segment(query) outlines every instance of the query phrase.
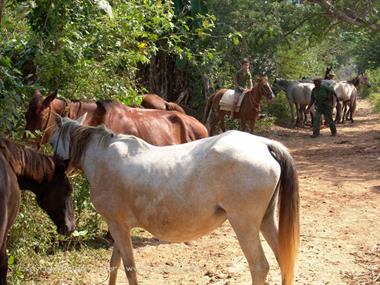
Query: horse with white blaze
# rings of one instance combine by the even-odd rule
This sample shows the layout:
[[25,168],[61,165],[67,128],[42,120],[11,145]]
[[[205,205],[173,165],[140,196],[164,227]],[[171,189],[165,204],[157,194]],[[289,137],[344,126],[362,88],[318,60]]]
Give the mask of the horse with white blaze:
[[[69,161],[71,167],[82,169],[90,184],[90,197],[96,209],[105,219],[115,241],[110,264],[111,270],[109,284],[116,284],[117,271],[122,259],[127,277],[130,285],[137,285],[137,271],[133,255],[130,230],[134,227],[144,228],[159,239],[174,242],[182,242],[192,240],[210,232],[228,220],[236,234],[240,245],[248,263],[254,285],[264,285],[269,269],[269,265],[264,254],[259,233],[261,232],[273,251],[280,266],[283,285],[293,284],[295,264],[299,245],[299,199],[297,174],[294,161],[286,148],[281,144],[272,140],[237,131],[231,131],[215,136],[179,145],[167,146],[153,146],[134,136],[128,135],[115,135],[103,127],[89,127],[81,126],[79,121],[57,117],[57,126],[51,139],[56,154]],[[277,197],[279,197],[279,221],[277,226],[275,215]]]

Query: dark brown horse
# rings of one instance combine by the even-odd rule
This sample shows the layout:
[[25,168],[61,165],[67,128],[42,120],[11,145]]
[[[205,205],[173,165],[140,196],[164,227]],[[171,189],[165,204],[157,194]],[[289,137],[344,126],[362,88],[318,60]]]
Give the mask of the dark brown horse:
[[71,196],[72,188],[65,173],[66,168],[63,162],[55,158],[40,154],[33,150],[13,143],[6,138],[0,138],[0,284],[6,284],[6,277],[8,266],[8,261],[6,252],[7,234],[10,228],[14,223],[20,207],[20,189],[25,189],[30,190],[36,194],[36,199],[39,206],[46,212],[57,227],[57,231],[61,234],[68,234],[72,232],[74,228],[74,216],[73,205]]
[[[275,96],[273,92],[266,76],[261,76],[258,80],[258,82],[256,86],[247,92],[241,104],[240,110],[237,112],[235,112],[235,118],[240,119],[244,130],[247,120],[249,123],[250,131],[252,132],[254,128],[257,119],[260,113],[260,102],[263,96],[267,97],[270,100],[274,98]],[[219,104],[225,92],[230,89],[221,89],[210,96],[207,102],[203,118],[203,122],[207,125],[210,135],[214,134],[215,127],[219,124],[223,132],[225,131],[224,117],[230,111],[221,110]]]
[[169,102],[163,99],[163,98],[156,94],[144,94],[143,96],[143,100],[141,104],[141,106],[147,109],[154,109],[170,111],[177,111],[181,113],[185,114],[185,112],[183,108],[177,104],[172,102]]
[[326,67],[324,78],[326,80],[333,80],[335,76],[332,72],[332,66],[330,67]]
[[42,130],[44,134],[41,143],[46,143],[51,135],[55,125],[55,114],[68,117],[75,120],[87,112],[86,120],[83,125],[94,126],[103,124],[115,133],[131,134],[141,138],[154,145],[170,145],[184,143],[209,136],[204,125],[193,117],[174,111],[151,110],[136,108],[132,108],[118,102],[109,100],[93,102],[73,101],[56,99],[56,92],[45,97],[36,91],[25,115],[26,119],[26,129],[31,131],[38,130]]

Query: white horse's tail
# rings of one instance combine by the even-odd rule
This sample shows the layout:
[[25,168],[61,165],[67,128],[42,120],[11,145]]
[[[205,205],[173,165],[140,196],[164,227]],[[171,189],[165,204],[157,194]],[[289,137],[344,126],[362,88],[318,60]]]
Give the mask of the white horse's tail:
[[298,253],[300,229],[299,212],[299,201],[298,178],[295,166],[295,162],[285,147],[278,143],[268,143],[268,148],[281,167],[281,174],[278,186],[279,194],[279,261],[282,271],[282,285],[289,285],[293,284],[295,266]]

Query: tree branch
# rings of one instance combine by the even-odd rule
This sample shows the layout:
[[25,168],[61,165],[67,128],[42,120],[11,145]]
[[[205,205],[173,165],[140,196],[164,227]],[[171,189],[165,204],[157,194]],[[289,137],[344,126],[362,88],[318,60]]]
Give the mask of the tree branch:
[[322,7],[328,14],[333,16],[339,19],[340,20],[353,25],[361,27],[366,27],[376,32],[380,31],[380,25],[374,22],[371,22],[364,19],[359,16],[352,10],[348,9],[342,10],[332,4],[331,1],[327,0],[307,0],[307,2],[314,3],[315,3]]

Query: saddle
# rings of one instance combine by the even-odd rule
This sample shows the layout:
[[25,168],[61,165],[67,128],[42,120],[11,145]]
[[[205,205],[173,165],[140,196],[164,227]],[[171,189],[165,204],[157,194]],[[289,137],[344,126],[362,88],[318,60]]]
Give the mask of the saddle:
[[[231,89],[228,89],[223,95],[219,103],[220,110],[229,111],[233,110],[232,109],[233,102],[235,93],[235,91]],[[235,112],[239,112],[240,110],[241,103],[245,96],[247,92],[245,90],[240,96],[238,102],[236,106]]]

